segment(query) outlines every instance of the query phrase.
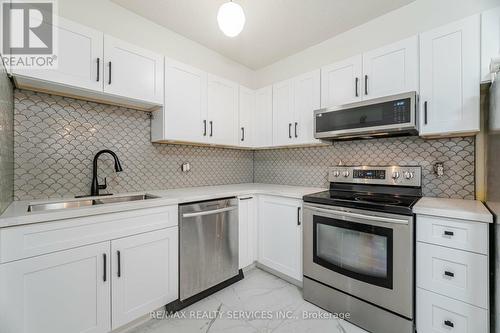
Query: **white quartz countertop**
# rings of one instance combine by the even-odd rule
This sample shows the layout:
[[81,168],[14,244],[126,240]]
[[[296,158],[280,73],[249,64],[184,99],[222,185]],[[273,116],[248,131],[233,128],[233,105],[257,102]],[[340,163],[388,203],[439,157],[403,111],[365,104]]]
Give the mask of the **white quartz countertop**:
[[160,197],[153,199],[117,203],[113,203],[77,208],[72,208],[48,211],[28,212],[28,206],[34,204],[58,202],[72,200],[83,200],[72,198],[60,198],[47,200],[17,201],[13,202],[0,217],[0,228],[18,226],[22,225],[95,215],[162,206],[227,197],[262,194],[273,195],[285,197],[301,199],[304,195],[324,191],[325,188],[280,185],[251,183],[245,184],[238,184],[214,186],[209,186],[138,192],[117,194],[112,196],[124,196],[142,194],[149,194]]
[[489,223],[493,223],[493,216],[483,203],[481,201],[473,200],[451,199],[442,198],[422,197],[415,205],[413,209],[414,213],[450,218],[475,221],[480,222]]

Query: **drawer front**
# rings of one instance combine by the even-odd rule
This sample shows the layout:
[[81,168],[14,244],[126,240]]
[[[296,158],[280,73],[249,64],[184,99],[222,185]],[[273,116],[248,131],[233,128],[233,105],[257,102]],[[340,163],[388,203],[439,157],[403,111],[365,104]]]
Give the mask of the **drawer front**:
[[417,242],[417,286],[451,298],[459,300],[485,309],[489,309],[488,257],[484,255]]
[[417,332],[422,333],[489,333],[489,318],[488,311],[462,302],[458,301],[418,288],[417,289],[417,307],[416,318]]
[[0,263],[26,258],[85,245],[128,236],[141,233],[170,227],[178,225],[178,207],[170,206],[144,209],[76,218],[9,228],[0,229]]
[[488,254],[488,224],[476,222],[443,218],[424,215],[417,215],[417,240],[420,241],[438,245],[475,252],[483,254]]

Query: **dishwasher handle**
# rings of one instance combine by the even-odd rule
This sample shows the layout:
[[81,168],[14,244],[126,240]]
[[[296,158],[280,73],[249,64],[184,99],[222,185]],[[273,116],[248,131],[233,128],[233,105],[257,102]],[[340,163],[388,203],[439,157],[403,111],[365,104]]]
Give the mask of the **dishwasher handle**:
[[182,214],[183,219],[184,218],[188,218],[202,216],[217,214],[225,212],[232,211],[237,209],[237,206],[231,206],[233,207],[229,207],[212,210],[202,211],[201,212],[187,213]]

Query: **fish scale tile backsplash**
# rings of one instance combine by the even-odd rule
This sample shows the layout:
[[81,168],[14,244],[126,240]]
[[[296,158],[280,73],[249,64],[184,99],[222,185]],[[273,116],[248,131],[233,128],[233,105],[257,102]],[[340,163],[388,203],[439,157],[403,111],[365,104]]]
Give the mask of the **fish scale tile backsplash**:
[[[295,148],[255,151],[255,157],[254,178],[255,182],[324,187],[328,187],[327,174],[329,166],[336,165],[340,162],[346,165],[421,165],[423,170],[423,191],[425,196],[474,199],[475,195],[475,138],[457,138],[426,140],[416,137],[404,137],[402,138],[389,138],[370,140],[349,141],[335,142],[332,146],[308,148]],[[433,167],[436,162],[444,162],[445,174],[441,177],[437,177],[433,171]]]
[[[253,182],[253,152],[249,151],[202,147],[155,144],[150,143],[150,124],[149,113],[113,106],[22,90],[15,90],[14,132],[15,160],[14,194],[16,200],[24,200],[59,197],[89,194],[91,185],[93,156],[101,149],[111,149],[117,153],[124,170],[119,173],[114,173],[112,157],[103,154],[99,160],[100,183],[103,183],[103,177],[107,175],[108,191],[115,193],[124,192],[197,186]],[[189,173],[180,172],[182,162],[190,162],[192,167]]]
[[14,178],[14,159],[13,142],[14,138],[13,131],[13,110],[14,106],[13,99],[13,88],[5,70],[2,61],[0,59],[0,214],[4,211],[13,200]]

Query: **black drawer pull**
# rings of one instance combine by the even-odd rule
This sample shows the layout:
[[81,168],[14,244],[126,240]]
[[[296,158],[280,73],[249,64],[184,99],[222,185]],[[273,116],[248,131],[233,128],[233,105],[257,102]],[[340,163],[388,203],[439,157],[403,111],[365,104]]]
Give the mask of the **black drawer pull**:
[[454,273],[449,271],[445,271],[444,274],[446,276],[450,277],[454,277]]
[[103,281],[106,282],[107,280],[107,255],[105,254],[103,254]]
[[450,231],[444,231],[444,235],[447,236],[454,236],[454,232]]
[[121,277],[121,252],[119,251],[117,251],[117,258],[118,260],[117,265],[118,263],[117,272],[117,276],[120,277]]
[[297,225],[300,226],[301,224],[301,207],[298,207],[297,212]]
[[452,328],[454,327],[454,323],[453,322],[449,320],[445,320],[444,323],[444,325]]

